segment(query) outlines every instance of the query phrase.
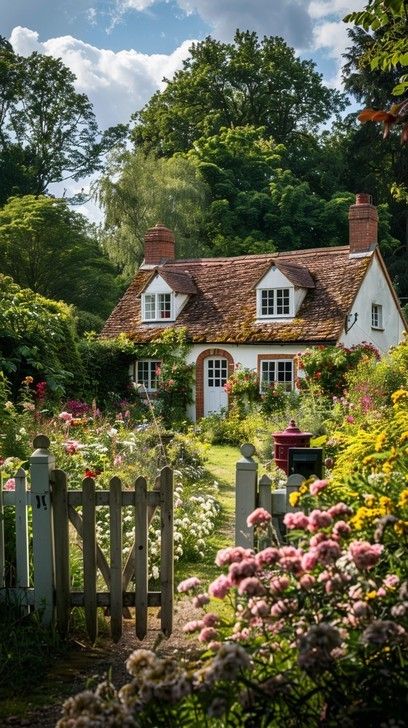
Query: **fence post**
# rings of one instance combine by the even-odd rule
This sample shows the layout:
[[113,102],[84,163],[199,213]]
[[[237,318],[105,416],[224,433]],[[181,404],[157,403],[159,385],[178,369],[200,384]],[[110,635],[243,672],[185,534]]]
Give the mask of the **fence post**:
[[5,584],[5,549],[4,526],[4,517],[3,494],[3,477],[1,472],[0,474],[0,589],[4,588]]
[[50,440],[45,435],[39,435],[34,438],[33,444],[35,449],[30,458],[32,504],[33,552],[34,578],[34,605],[36,610],[40,610],[43,623],[49,625],[54,622],[54,552],[53,529],[52,508],[50,494],[50,471],[54,469],[55,459],[48,451]]
[[243,457],[236,463],[236,498],[235,539],[235,545],[253,549],[254,543],[254,538],[253,527],[247,527],[247,517],[256,507],[257,481],[257,474],[258,466],[252,457],[255,453],[255,447],[248,443],[241,446],[240,451]]

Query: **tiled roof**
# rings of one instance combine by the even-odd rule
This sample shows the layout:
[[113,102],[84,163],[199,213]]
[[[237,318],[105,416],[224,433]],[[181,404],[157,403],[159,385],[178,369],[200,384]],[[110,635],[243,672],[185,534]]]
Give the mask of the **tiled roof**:
[[[192,294],[173,325],[186,327],[189,340],[196,343],[315,342],[319,341],[336,342],[343,330],[345,317],[348,313],[370,262],[371,255],[349,258],[349,246],[344,247],[320,248],[286,253],[242,256],[238,257],[182,260],[163,265],[158,269],[162,275],[182,273],[195,283],[197,294]],[[295,319],[289,321],[280,320],[256,322],[256,284],[274,262],[297,285],[309,288]],[[108,319],[102,332],[102,337],[113,337],[123,332],[136,341],[145,342],[152,340],[168,326],[160,323],[146,324],[141,322],[141,293],[152,276],[152,271],[140,269],[125,294]],[[297,284],[293,279],[295,273],[299,276]],[[312,281],[314,288],[309,287]]]
[[162,278],[166,281],[173,291],[184,294],[196,294],[197,290],[196,286],[190,274],[186,271],[180,271],[168,264],[161,267],[158,271]]

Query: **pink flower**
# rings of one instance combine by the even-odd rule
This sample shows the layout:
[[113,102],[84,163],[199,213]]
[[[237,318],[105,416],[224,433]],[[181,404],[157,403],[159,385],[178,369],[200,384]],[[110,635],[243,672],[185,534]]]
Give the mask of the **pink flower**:
[[318,557],[316,549],[312,549],[305,553],[302,558],[301,565],[302,570],[307,572],[313,570],[316,566],[318,562]]
[[289,529],[296,529],[296,528],[304,530],[308,527],[309,521],[308,517],[304,513],[300,511],[301,512],[286,513],[283,520],[285,526]]
[[264,594],[265,590],[263,586],[259,580],[255,577],[249,577],[242,580],[239,585],[238,590],[240,595],[246,594],[250,596],[260,596]]
[[239,562],[248,557],[253,553],[251,549],[246,549],[237,545],[236,547],[229,547],[219,550],[216,557],[215,562],[217,566],[221,566],[228,565],[234,562]]
[[271,547],[267,547],[256,554],[255,559],[258,568],[262,568],[264,565],[268,564],[268,565],[277,563],[279,560],[279,552],[277,548]]
[[279,549],[280,557],[280,564],[283,569],[290,572],[295,573],[300,572],[302,568],[301,563],[303,554],[301,550],[296,548],[292,546],[285,546]]
[[328,538],[327,534],[326,534],[322,532],[319,532],[315,534],[315,535],[311,537],[309,541],[310,547],[315,548],[322,542],[327,540]]
[[341,554],[341,550],[339,544],[335,540],[329,539],[319,544],[316,549],[318,560],[323,564],[328,564],[334,562],[339,558]]
[[336,517],[341,516],[351,515],[353,512],[351,508],[343,502],[340,502],[330,507],[327,511],[332,518]]
[[351,528],[347,522],[343,521],[338,521],[335,525],[333,529],[333,536],[338,538],[347,535],[351,532]]
[[315,583],[315,577],[314,577],[310,574],[305,574],[300,578],[299,583],[302,589],[308,590],[312,588]]
[[217,636],[217,631],[212,627],[204,627],[201,631],[198,637],[199,642],[210,642],[214,640]]
[[278,594],[282,592],[289,586],[290,582],[289,578],[286,576],[274,577],[270,582],[270,591],[274,594]]
[[349,547],[349,552],[357,568],[361,570],[369,569],[378,563],[384,546],[380,544],[371,544],[365,541],[353,541]]
[[266,511],[265,509],[261,508],[257,508],[248,516],[247,521],[247,527],[256,526],[264,526],[271,521],[271,514]]
[[201,630],[204,626],[204,622],[201,620],[194,620],[187,622],[183,627],[183,631],[187,633],[192,633],[196,631]]
[[254,576],[257,570],[257,564],[254,558],[248,558],[240,562],[231,564],[229,568],[229,576],[232,584],[237,585],[241,580],[245,578]]
[[383,582],[384,587],[390,589],[394,589],[399,584],[400,580],[400,579],[397,575],[393,574],[388,574],[385,578]]
[[309,520],[308,530],[312,532],[316,531],[321,528],[329,526],[332,522],[332,518],[328,511],[323,511],[316,509],[310,513]]
[[70,412],[62,411],[58,416],[59,419],[65,422],[69,423],[73,419],[73,415]]
[[80,444],[78,441],[74,440],[68,440],[64,445],[65,452],[68,454],[74,454],[78,451]]
[[355,422],[355,419],[353,415],[347,415],[346,420],[347,423],[352,424]]
[[286,614],[290,611],[289,603],[285,600],[279,600],[279,601],[272,605],[271,611],[271,615],[275,617],[280,617]]
[[352,609],[356,617],[365,617],[369,614],[369,609],[367,603],[361,600],[357,600],[353,605]]
[[203,618],[204,625],[208,627],[214,627],[219,621],[219,616],[214,613],[208,612]]
[[193,577],[188,578],[179,583],[178,588],[177,586],[177,591],[181,593],[181,592],[184,593],[189,591],[200,585],[201,581],[198,577],[193,576]]
[[310,485],[309,489],[310,493],[312,496],[316,496],[320,492],[326,488],[328,484],[328,480],[316,480]]
[[226,595],[230,589],[232,585],[231,581],[229,577],[222,574],[209,585],[209,594],[215,598],[224,599]]
[[198,608],[203,606],[209,603],[210,599],[209,599],[208,595],[203,593],[198,595],[193,598],[192,602],[194,607]]
[[257,617],[262,617],[266,616],[269,612],[269,607],[266,601],[262,600],[251,600],[250,610],[253,615]]
[[15,489],[15,478],[10,478],[4,483],[3,488],[3,490],[6,491],[14,491]]

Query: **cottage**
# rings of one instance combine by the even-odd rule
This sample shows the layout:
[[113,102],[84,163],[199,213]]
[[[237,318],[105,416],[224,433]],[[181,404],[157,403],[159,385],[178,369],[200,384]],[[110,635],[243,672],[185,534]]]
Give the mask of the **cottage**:
[[[232,257],[176,260],[174,234],[160,223],[146,232],[145,240],[145,259],[133,281],[105,324],[102,335],[110,338],[124,332],[137,343],[150,342],[167,327],[185,327],[192,346],[188,360],[196,364],[195,405],[189,416],[196,419],[228,406],[228,396],[224,389],[225,382],[237,363],[257,371],[261,384],[275,382],[292,389],[296,378],[295,355],[310,346],[343,344],[348,347],[364,341],[373,343],[383,354],[399,342],[407,328],[398,300],[377,245],[378,215],[369,195],[359,193],[349,212],[349,245],[334,247]],[[136,361],[132,367],[132,379],[143,384],[153,393],[155,389],[157,361],[147,358]]]

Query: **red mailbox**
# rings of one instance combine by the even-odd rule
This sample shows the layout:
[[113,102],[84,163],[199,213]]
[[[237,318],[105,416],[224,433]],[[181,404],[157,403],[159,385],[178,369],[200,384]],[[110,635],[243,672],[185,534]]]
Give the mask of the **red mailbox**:
[[301,432],[294,420],[291,420],[288,426],[284,431],[273,433],[274,443],[274,459],[277,466],[283,470],[288,476],[289,472],[288,462],[289,448],[294,447],[309,447],[312,433],[308,432]]

